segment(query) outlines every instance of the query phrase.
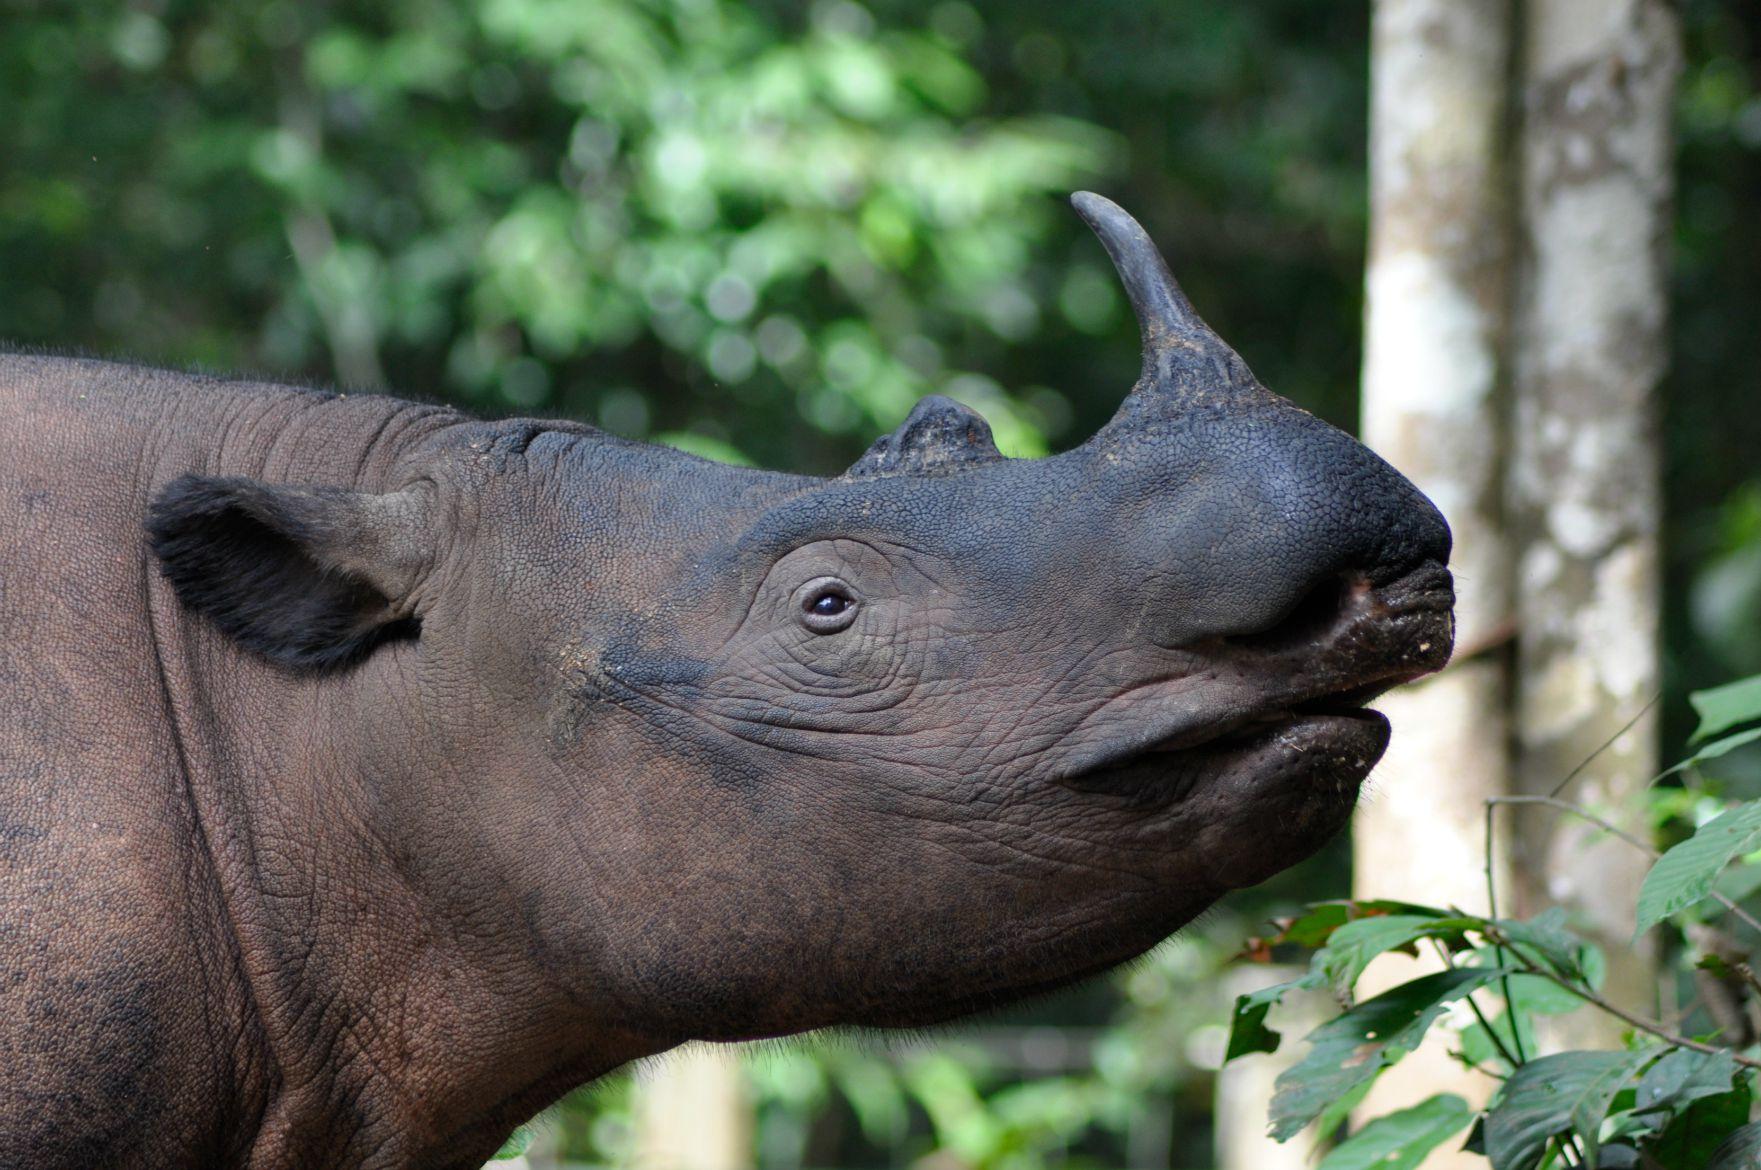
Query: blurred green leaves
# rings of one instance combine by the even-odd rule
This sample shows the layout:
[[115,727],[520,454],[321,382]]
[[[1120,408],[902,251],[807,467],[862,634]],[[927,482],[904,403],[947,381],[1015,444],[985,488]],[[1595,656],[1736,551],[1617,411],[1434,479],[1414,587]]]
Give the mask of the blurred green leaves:
[[[1060,405],[983,376],[968,358],[1027,338],[1050,311],[1092,328],[1111,319],[1117,298],[1088,286],[1055,302],[1027,273],[1059,196],[1116,168],[1123,150],[1109,133],[1059,116],[984,117],[987,83],[949,37],[916,23],[885,27],[852,0],[819,0],[798,20],[723,0],[408,0],[388,6],[249,0],[225,7],[185,4],[85,13],[76,23],[27,8],[0,39],[14,125],[0,133],[13,167],[0,190],[0,249],[19,270],[51,273],[40,285],[0,291],[0,331],[58,339],[85,334],[110,349],[309,372],[522,411],[559,408],[638,435],[655,426],[702,436],[721,450],[783,462],[803,425],[842,451],[897,423],[920,395],[939,390],[987,411],[1008,454],[1041,454]],[[56,277],[73,256],[97,277],[93,287]],[[647,410],[617,408],[633,387]],[[89,239],[94,222],[118,217],[100,240]]]

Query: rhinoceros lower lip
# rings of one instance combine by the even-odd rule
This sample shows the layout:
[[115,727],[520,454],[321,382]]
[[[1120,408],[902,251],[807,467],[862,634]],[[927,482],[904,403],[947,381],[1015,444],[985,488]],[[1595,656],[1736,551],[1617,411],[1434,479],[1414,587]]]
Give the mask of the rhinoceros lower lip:
[[1175,747],[1160,745],[1091,768],[1065,782],[1076,789],[1125,799],[1130,806],[1151,809],[1177,803],[1213,787],[1229,790],[1230,799],[1263,800],[1296,787],[1322,803],[1349,811],[1361,783],[1385,751],[1390,733],[1387,720],[1376,710],[1348,707],[1336,710],[1291,710],[1242,724],[1198,743]]

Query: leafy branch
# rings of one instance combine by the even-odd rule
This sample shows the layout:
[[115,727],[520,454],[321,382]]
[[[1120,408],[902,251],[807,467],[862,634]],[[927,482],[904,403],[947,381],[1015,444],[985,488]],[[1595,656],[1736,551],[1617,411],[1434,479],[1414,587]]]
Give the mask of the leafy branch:
[[[1748,1123],[1761,1057],[1722,1033],[1690,1034],[1632,1011],[1601,992],[1601,951],[1571,929],[1566,911],[1555,907],[1528,920],[1500,917],[1493,865],[1496,808],[1502,806],[1547,808],[1581,819],[1645,853],[1653,862],[1635,905],[1636,935],[1668,922],[1701,969],[1718,975],[1744,995],[1761,989],[1746,954],[1732,938],[1702,918],[1725,914],[1761,936],[1761,920],[1742,905],[1742,891],[1761,887],[1744,872],[1727,892],[1715,887],[1729,868],[1761,847],[1761,802],[1731,803],[1687,838],[1663,853],[1605,817],[1560,796],[1570,777],[1548,795],[1498,797],[1486,802],[1487,916],[1394,900],[1317,903],[1252,949],[1263,958],[1282,945],[1312,951],[1309,970],[1299,979],[1239,997],[1226,1059],[1277,1050],[1282,1038],[1267,1022],[1270,1011],[1289,994],[1330,989],[1342,1010],[1307,1036],[1308,1051],[1279,1077],[1271,1109],[1272,1135],[1282,1141],[1311,1125],[1329,1133],[1343,1122],[1381,1074],[1412,1052],[1435,1027],[1458,1030],[1459,1060],[1502,1082],[1488,1107],[1477,1110],[1448,1093],[1369,1122],[1326,1155],[1319,1170],[1411,1170],[1434,1148],[1470,1129],[1464,1148],[1486,1155],[1494,1170],[1644,1166],[1650,1170],[1738,1170],[1761,1158],[1761,1124]],[[1760,677],[1691,696],[1701,717],[1693,754],[1659,779],[1689,771],[1761,736]],[[1632,1029],[1625,1048],[1533,1054],[1534,1018],[1586,1009],[1605,1013]],[[1421,944],[1435,952],[1442,966],[1358,1003],[1356,982],[1373,960],[1392,951],[1417,956]],[[1458,1003],[1474,1021],[1464,1028],[1448,1010]]]

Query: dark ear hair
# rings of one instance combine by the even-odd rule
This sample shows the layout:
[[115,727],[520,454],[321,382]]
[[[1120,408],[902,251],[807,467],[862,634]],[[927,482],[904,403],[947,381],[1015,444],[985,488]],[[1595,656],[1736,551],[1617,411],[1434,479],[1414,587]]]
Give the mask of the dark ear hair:
[[163,573],[184,605],[205,615],[247,647],[285,666],[327,668],[352,663],[389,638],[414,635],[420,625],[412,594],[433,557],[431,493],[418,487],[382,496],[337,489],[272,485],[249,479],[186,476],[169,484],[151,504],[146,527]]

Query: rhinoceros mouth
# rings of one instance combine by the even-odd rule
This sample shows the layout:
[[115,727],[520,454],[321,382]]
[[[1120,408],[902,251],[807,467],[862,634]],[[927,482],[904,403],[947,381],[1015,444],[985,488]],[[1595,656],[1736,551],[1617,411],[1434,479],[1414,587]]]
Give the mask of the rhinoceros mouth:
[[1129,732],[1080,759],[1060,778],[1068,785],[1161,803],[1179,800],[1214,780],[1236,784],[1257,773],[1255,788],[1306,779],[1354,801],[1358,787],[1387,749],[1389,721],[1367,705],[1389,689],[1438,670],[1448,661],[1453,642],[1452,589],[1448,572],[1433,564],[1381,588],[1360,580],[1340,583],[1338,600],[1326,614],[1304,613],[1265,633],[1192,648],[1209,662],[1207,686],[1197,688],[1185,679],[1144,688],[1128,697],[1138,713]]

